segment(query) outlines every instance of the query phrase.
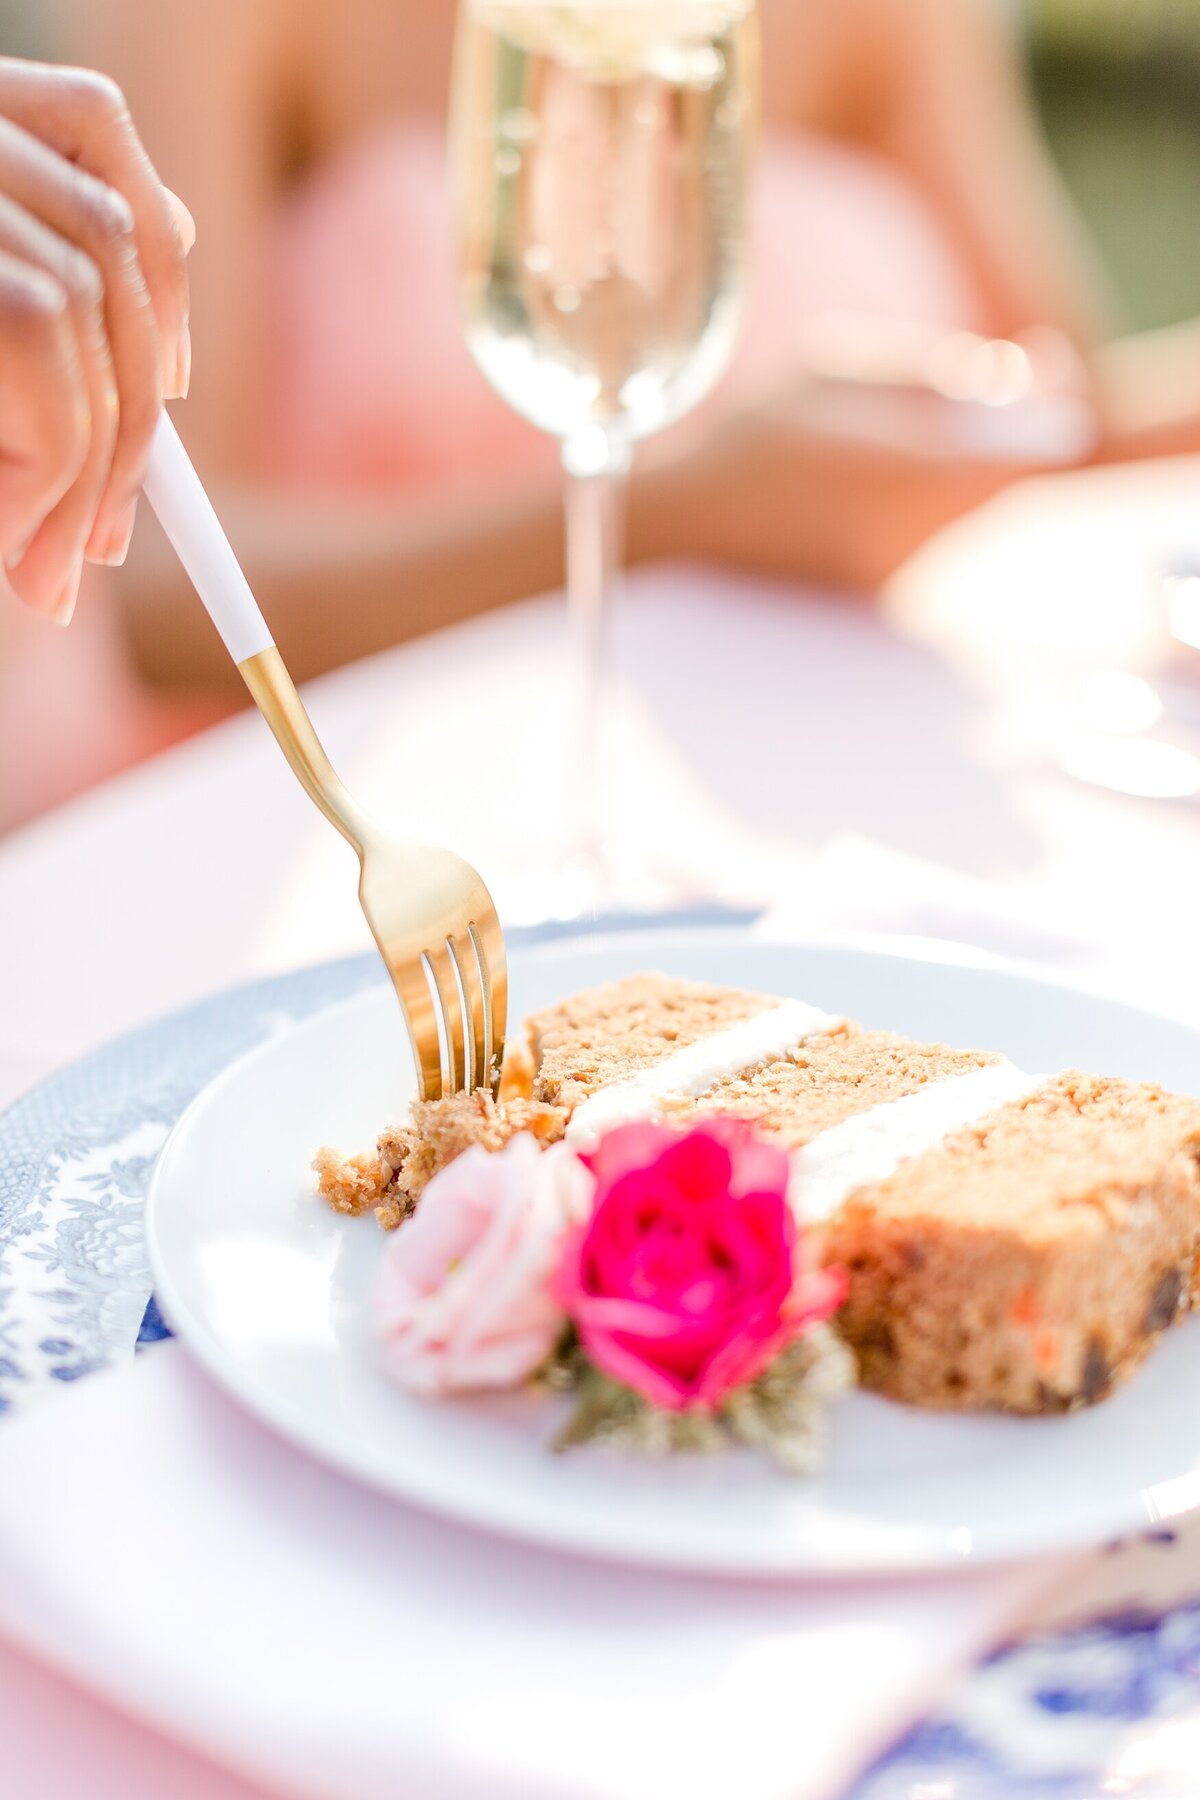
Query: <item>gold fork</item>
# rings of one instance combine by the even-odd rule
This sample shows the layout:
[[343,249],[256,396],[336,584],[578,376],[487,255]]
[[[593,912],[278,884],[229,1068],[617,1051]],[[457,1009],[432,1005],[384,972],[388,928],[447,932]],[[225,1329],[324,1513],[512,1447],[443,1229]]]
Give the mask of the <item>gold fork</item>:
[[413,1049],[422,1099],[498,1085],[506,1025],[507,981],[504,940],[495,906],[479,875],[463,858],[443,848],[397,839],[382,831],[358,806],[332,768],[201,483],[165,410],[157,429],[145,482],[146,494],[262,714],[307,794],[356,851],[360,866],[359,898],[367,921],[399,997]]

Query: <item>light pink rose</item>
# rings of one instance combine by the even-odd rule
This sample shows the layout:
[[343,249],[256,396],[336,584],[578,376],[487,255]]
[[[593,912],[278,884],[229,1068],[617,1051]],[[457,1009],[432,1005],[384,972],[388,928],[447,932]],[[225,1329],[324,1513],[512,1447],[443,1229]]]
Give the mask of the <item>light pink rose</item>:
[[566,1321],[549,1288],[568,1226],[588,1211],[595,1180],[564,1144],[542,1151],[529,1133],[521,1133],[496,1154],[473,1147],[437,1174],[425,1189],[415,1216],[401,1226],[389,1243],[375,1288],[375,1307],[385,1369],[402,1387],[422,1395],[515,1387],[531,1376],[553,1349]]
[[731,1390],[754,1380],[810,1324],[833,1315],[845,1295],[841,1272],[806,1269],[799,1232],[787,1201],[789,1156],[739,1121],[714,1117],[686,1133],[655,1124],[630,1124],[611,1131],[585,1161],[597,1183],[591,1219],[567,1237],[555,1290],[591,1363],[661,1408],[714,1410]]

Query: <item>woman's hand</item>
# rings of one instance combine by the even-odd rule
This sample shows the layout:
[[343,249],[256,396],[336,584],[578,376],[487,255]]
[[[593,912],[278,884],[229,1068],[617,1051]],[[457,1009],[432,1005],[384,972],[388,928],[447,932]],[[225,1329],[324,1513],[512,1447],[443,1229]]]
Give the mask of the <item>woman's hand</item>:
[[161,399],[187,393],[190,358],[186,256],[195,234],[187,209],[160,183],[137,134],[120,90],[102,74],[0,58],[0,557],[8,586],[31,606],[66,624],[73,609],[84,561],[123,562]]

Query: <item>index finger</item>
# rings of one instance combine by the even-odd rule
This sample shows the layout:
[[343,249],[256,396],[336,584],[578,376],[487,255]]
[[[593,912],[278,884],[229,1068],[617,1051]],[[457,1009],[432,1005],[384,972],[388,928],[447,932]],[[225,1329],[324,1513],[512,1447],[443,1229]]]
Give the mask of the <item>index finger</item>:
[[186,394],[190,372],[186,251],[178,206],[159,179],[138,134],[120,88],[109,77],[84,69],[59,67],[0,57],[0,113],[42,140],[48,146],[123,194],[133,210],[136,245],[159,331],[164,394],[170,398]]

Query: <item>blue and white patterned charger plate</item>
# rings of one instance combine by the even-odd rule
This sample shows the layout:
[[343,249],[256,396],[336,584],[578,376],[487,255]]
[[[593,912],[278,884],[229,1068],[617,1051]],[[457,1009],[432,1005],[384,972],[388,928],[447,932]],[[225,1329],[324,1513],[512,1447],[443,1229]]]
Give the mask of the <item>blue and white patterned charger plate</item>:
[[[171,1127],[195,1094],[233,1058],[319,1008],[379,981],[378,962],[365,956],[269,979],[213,997],[105,1047],[49,1080],[0,1116],[0,1412],[24,1409],[54,1385],[131,1358],[139,1348],[165,1335],[152,1300],[142,1237],[142,1205],[150,1169]],[[989,1658],[967,1678],[940,1713],[914,1731],[857,1784],[852,1800],[1094,1800],[1114,1794],[1141,1800],[1184,1800],[1200,1795],[1200,1602],[1200,1528],[1191,1526],[1114,1549],[1084,1593],[1074,1596],[1074,1623],[1045,1629]],[[529,943],[551,933],[511,934]],[[707,913],[677,922],[709,923]]]

